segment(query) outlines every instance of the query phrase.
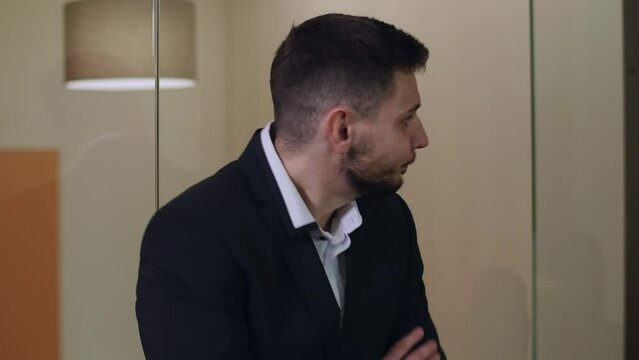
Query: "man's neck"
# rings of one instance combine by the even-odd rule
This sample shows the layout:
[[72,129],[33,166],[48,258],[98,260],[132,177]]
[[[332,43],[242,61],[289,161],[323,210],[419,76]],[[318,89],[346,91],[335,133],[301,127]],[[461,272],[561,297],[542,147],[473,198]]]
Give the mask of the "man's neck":
[[333,164],[327,155],[312,149],[306,149],[302,152],[294,154],[281,151],[276,142],[275,148],[289,176],[318,225],[323,229],[327,230],[330,224],[330,220],[333,212],[356,198],[352,193],[339,173],[339,164]]

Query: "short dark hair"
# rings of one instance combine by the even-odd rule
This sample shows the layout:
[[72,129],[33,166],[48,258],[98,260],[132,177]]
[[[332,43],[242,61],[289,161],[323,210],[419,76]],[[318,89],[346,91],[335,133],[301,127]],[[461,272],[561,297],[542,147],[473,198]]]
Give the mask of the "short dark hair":
[[394,73],[398,70],[415,72],[424,69],[429,55],[428,49],[413,36],[391,25],[373,18],[340,14],[326,14],[306,21],[292,28],[277,50],[271,68],[270,84],[274,108],[276,136],[281,138],[288,148],[300,148],[314,136],[315,123],[323,113],[336,105],[345,104],[366,117],[376,111],[383,100],[394,88]]

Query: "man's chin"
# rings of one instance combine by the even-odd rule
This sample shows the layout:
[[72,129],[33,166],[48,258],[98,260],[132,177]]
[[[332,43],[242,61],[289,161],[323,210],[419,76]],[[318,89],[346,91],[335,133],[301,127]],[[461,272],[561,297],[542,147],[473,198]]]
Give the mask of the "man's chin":
[[403,179],[400,175],[395,181],[380,181],[376,182],[370,181],[362,181],[360,178],[355,181],[351,181],[351,184],[356,191],[359,197],[371,197],[382,196],[394,193],[398,191],[403,184]]

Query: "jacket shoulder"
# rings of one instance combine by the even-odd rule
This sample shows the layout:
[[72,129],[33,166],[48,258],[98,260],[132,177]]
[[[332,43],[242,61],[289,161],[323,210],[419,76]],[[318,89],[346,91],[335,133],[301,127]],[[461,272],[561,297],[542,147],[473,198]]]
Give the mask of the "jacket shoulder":
[[237,161],[233,161],[211,176],[193,185],[171,200],[159,209],[151,219],[147,228],[147,233],[160,231],[166,233],[172,233],[185,231],[192,232],[196,231],[201,233],[207,230],[212,230],[216,223],[222,223],[237,216],[238,209],[251,205],[255,201],[252,197],[248,180],[238,165]]

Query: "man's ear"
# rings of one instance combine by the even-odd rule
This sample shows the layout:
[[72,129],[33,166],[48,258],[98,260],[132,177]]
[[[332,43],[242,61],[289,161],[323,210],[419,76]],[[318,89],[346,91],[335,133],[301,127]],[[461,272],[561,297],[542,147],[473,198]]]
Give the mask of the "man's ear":
[[331,148],[335,151],[341,154],[345,154],[351,146],[352,138],[353,113],[348,108],[336,107],[329,112],[326,117],[325,128],[326,137]]

